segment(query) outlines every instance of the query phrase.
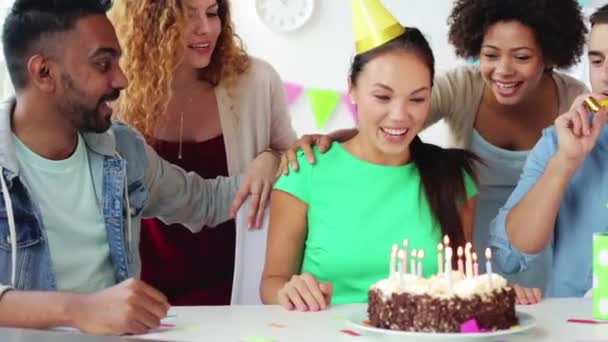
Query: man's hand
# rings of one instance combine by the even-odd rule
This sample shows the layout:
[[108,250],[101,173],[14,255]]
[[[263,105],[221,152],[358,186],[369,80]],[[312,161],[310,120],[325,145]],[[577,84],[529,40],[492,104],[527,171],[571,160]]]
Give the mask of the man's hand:
[[250,207],[250,212],[248,216],[248,222],[249,228],[261,228],[264,212],[271,192],[278,175],[279,158],[273,152],[267,151],[262,153],[255,159],[250,164],[244,176],[241,187],[234,200],[230,211],[232,217],[235,217],[239,209],[248,197],[251,196]]
[[[591,123],[589,119],[589,109],[585,106],[584,101],[589,95],[582,95],[577,98],[568,112],[559,116],[555,121],[555,127],[557,132],[559,148],[555,156],[560,162],[563,167],[573,172],[578,168],[596,144],[606,121],[606,117],[608,108],[604,108],[597,112],[594,117]],[[593,96],[598,99],[602,99],[605,97],[599,96]]]
[[166,297],[162,293],[141,281],[132,278],[112,287],[95,293],[79,295],[69,307],[70,316],[74,327],[86,333],[102,335],[142,334],[159,327],[161,319],[165,318],[170,307]]

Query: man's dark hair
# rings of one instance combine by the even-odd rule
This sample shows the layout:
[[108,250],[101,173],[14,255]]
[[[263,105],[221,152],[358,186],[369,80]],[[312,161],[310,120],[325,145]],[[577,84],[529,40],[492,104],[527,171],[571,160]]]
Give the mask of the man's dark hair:
[[105,14],[112,6],[112,0],[16,0],[13,5],[4,23],[2,33],[2,39],[4,54],[9,74],[13,85],[16,91],[22,90],[27,84],[28,80],[27,64],[30,56],[37,53],[49,53],[49,49],[57,46],[58,42],[50,41],[57,35],[74,29],[76,22],[81,18],[92,15]]
[[608,4],[603,6],[598,9],[592,14],[590,18],[591,26],[594,26],[598,24],[608,24]]

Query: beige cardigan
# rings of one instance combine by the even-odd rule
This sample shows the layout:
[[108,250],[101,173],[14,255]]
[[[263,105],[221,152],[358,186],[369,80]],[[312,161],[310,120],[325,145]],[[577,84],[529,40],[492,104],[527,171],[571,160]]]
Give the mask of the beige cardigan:
[[221,84],[216,87],[215,91],[226,149],[229,175],[237,175],[243,173],[251,161],[260,153],[269,148],[276,150],[285,150],[295,142],[297,136],[291,125],[291,121],[288,111],[287,101],[283,83],[278,74],[271,65],[257,58],[251,58],[251,66],[249,71],[240,77],[232,88],[228,88]]
[[[469,149],[477,111],[483,94],[484,84],[479,68],[475,66],[463,66],[449,71],[436,77],[432,93],[432,99],[431,110],[425,126],[427,127],[442,119],[446,122],[452,134],[449,146]],[[559,112],[563,113],[567,111],[577,96],[588,91],[585,85],[572,77],[562,73],[554,72],[553,77],[557,87],[559,100]]]

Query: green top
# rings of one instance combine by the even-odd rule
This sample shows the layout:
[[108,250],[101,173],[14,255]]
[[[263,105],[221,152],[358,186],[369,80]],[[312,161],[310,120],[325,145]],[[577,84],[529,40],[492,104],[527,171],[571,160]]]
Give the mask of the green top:
[[[432,216],[421,182],[417,167],[412,163],[400,166],[387,166],[374,164],[358,159],[345,150],[340,144],[334,143],[329,151],[321,155],[315,147],[316,164],[310,166],[302,152],[298,154],[299,171],[280,178],[274,188],[292,194],[308,205],[308,228],[301,272],[313,274],[319,281],[330,281],[334,287],[333,304],[366,302],[369,288],[374,283],[388,276],[391,246],[396,242],[401,246],[404,239],[409,239],[409,249],[423,249],[425,254],[423,263],[424,277],[437,273],[436,249],[442,237],[439,225],[433,223]],[[478,191],[474,182],[468,174],[464,179],[468,198],[474,197]]]

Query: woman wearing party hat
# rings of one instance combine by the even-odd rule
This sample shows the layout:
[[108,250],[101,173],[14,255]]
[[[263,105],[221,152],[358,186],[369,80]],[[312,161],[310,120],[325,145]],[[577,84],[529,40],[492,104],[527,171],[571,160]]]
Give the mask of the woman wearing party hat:
[[[450,146],[468,149],[478,155],[484,163],[477,168],[479,179],[479,194],[474,227],[473,244],[479,255],[489,243],[489,225],[516,186],[526,159],[530,151],[540,137],[542,129],[551,125],[559,114],[567,112],[577,96],[589,92],[581,82],[553,69],[569,67],[577,62],[583,50],[586,29],[580,7],[576,0],[456,0],[449,18],[449,39],[459,57],[470,59],[478,58],[478,65],[465,65],[440,74],[435,78],[430,111],[425,127],[443,119],[450,129],[451,137]],[[506,275],[509,280],[529,287],[544,288],[551,268],[551,251],[549,246],[523,273]],[[294,165],[296,148],[318,142],[322,153],[327,149],[329,137],[303,136],[293,150],[286,154]],[[540,290],[522,292],[517,286],[522,304],[534,303],[540,300]],[[342,140],[356,133],[349,131],[331,134]]]
[[[471,238],[476,192],[473,169],[474,155],[462,150],[446,150],[422,142],[418,135],[428,117],[434,76],[434,57],[427,41],[418,29],[404,27],[376,0],[353,0],[353,11],[357,52],[350,71],[350,94],[358,107],[360,120],[358,133],[346,142],[334,144],[331,150],[321,156],[316,150],[317,163],[311,165],[303,161],[304,155],[300,154],[301,171],[279,178],[272,195],[267,257],[261,285],[262,300],[269,304],[278,303],[289,309],[318,311],[330,304],[365,302],[370,285],[386,276],[387,246],[407,239],[411,247],[431,255],[445,234],[454,244],[462,244]],[[437,264],[432,257],[421,262],[424,277],[437,273]]]

